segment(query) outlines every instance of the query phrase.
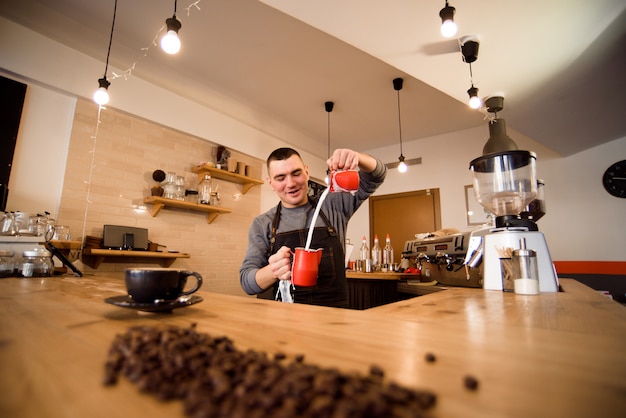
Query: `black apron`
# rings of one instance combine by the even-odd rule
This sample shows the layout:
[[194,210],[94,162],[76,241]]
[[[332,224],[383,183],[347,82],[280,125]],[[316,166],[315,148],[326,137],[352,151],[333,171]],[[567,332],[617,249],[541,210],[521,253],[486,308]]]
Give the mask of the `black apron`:
[[[323,248],[321,261],[319,267],[317,285],[313,287],[296,287],[293,293],[294,302],[298,303],[346,308],[348,307],[347,284],[345,273],[345,259],[343,246],[334,227],[333,228],[324,213],[320,211],[319,215],[327,226],[314,228],[310,249]],[[279,225],[282,206],[279,202],[272,225],[268,257],[284,245],[288,247],[293,251],[296,247],[305,247],[309,229],[303,229],[280,233],[276,233]],[[256,296],[265,299],[275,299],[278,288],[278,281],[271,287]]]

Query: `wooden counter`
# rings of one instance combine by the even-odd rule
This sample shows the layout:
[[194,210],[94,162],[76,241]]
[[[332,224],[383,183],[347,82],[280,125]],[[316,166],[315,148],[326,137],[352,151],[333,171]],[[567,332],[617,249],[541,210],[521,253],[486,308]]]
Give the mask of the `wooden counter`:
[[[117,417],[122,416],[183,417],[182,402],[161,403],[124,379],[115,387],[102,386],[106,356],[113,339],[133,325],[168,324],[186,327],[196,322],[198,332],[230,337],[238,348],[293,355],[304,354],[306,362],[366,374],[372,364],[381,366],[387,379],[415,388],[432,390],[439,396],[432,417],[622,417],[626,408],[626,308],[573,280],[561,280],[564,292],[528,296],[478,289],[451,288],[430,295],[362,311],[285,304],[246,297],[197,292],[205,301],[167,314],[139,312],[106,304],[103,298],[124,294],[122,280],[98,276],[19,279],[13,278],[0,279],[0,417]],[[463,385],[463,377],[469,374],[479,379],[478,391],[469,391]],[[429,363],[423,359],[426,353],[436,354],[437,362]]]

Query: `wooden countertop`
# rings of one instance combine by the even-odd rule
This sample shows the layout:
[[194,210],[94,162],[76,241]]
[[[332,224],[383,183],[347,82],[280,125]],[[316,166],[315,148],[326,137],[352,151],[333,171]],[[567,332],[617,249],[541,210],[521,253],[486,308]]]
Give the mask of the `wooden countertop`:
[[[626,408],[626,308],[573,280],[560,280],[565,292],[528,296],[478,289],[453,288],[369,310],[357,311],[302,305],[291,305],[245,297],[214,294],[200,290],[203,302],[165,314],[140,312],[103,303],[104,298],[125,293],[122,280],[99,276],[16,279],[0,279],[0,417],[109,417],[126,416],[183,417],[182,402],[161,403],[124,379],[116,386],[103,387],[104,365],[113,338],[134,325],[168,324],[186,327],[196,322],[198,332],[230,337],[238,348],[293,355],[304,354],[306,362],[366,374],[373,363],[385,370],[385,379],[415,388],[432,390],[439,396],[432,417],[622,417]],[[479,379],[478,391],[464,389],[463,378],[469,374]],[[436,354],[437,362],[429,363],[423,359],[426,353]]]

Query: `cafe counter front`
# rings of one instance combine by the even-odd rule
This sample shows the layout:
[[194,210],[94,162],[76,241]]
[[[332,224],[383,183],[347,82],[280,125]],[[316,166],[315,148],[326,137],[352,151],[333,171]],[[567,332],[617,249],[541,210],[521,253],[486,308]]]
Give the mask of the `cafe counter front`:
[[[107,417],[126,416],[185,417],[182,401],[161,401],[122,376],[115,385],[105,385],[105,367],[113,341],[136,327],[176,327],[231,340],[235,350],[267,354],[268,358],[296,359],[324,370],[336,370],[345,375],[370,376],[374,370],[396,394],[404,393],[401,388],[433,394],[434,405],[423,412],[430,417],[623,417],[626,410],[626,309],[576,281],[561,279],[563,292],[526,296],[480,289],[452,288],[366,310],[339,309],[268,301],[249,297],[216,294],[201,290],[195,294],[204,300],[166,313],[140,311],[105,303],[105,299],[125,294],[123,280],[99,275],[0,280],[0,417]],[[248,386],[242,384],[232,391],[244,397]],[[247,416],[271,416],[258,408]],[[338,399],[325,397],[327,409]],[[360,401],[358,390],[351,395],[354,402]],[[226,400],[230,394],[226,391],[220,395]]]

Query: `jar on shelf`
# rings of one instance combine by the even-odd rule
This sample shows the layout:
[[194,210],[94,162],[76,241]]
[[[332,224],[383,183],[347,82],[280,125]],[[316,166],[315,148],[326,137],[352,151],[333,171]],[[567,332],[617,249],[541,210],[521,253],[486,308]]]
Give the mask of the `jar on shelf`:
[[176,199],[176,179],[177,177],[175,172],[168,172],[166,176],[165,182],[163,184],[163,191],[164,189],[163,196],[165,198],[172,199]]
[[212,186],[211,177],[209,174],[205,174],[203,179],[198,187],[198,203],[203,204],[211,204],[211,198]]
[[175,199],[177,200],[184,201],[185,199],[185,180],[184,176],[176,176],[175,187]]
[[18,276],[23,277],[48,277],[53,275],[54,269],[51,252],[42,248],[36,248],[32,250],[23,251],[22,258],[18,264]]
[[14,275],[15,266],[14,255],[13,251],[9,250],[0,250],[0,278],[10,277]]

